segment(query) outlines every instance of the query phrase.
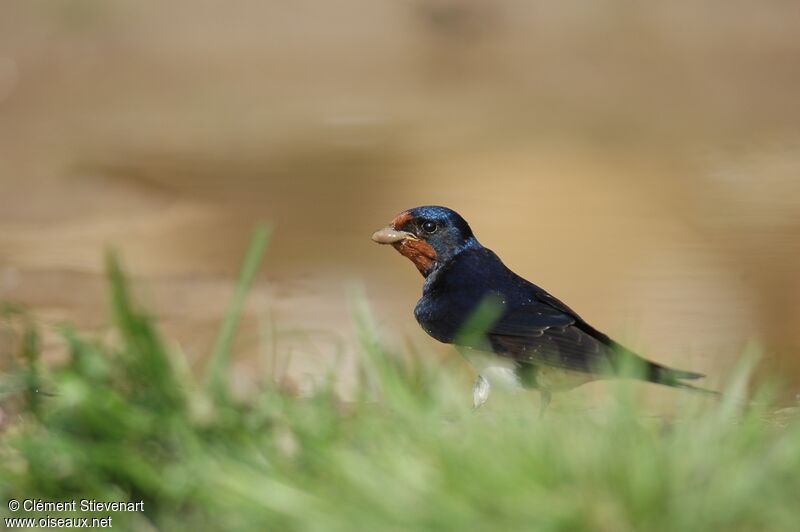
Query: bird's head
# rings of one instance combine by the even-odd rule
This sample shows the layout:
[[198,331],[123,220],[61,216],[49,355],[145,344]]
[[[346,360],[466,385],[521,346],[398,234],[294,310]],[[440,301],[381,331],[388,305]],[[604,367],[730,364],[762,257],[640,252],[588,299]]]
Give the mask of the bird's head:
[[390,224],[372,235],[372,240],[380,244],[390,244],[402,254],[411,260],[423,276],[427,277],[435,268],[447,262],[465,249],[479,245],[466,221],[456,211],[440,206],[421,206],[403,212],[396,216]]

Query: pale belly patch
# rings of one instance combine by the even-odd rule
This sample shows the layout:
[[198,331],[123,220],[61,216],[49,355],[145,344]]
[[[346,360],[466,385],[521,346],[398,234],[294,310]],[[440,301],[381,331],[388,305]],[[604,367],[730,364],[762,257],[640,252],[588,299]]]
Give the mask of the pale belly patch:
[[520,379],[520,369],[514,361],[508,358],[499,356],[490,352],[466,348],[462,349],[462,353],[481,376],[485,378],[491,386],[507,390],[520,390],[526,387],[533,387],[548,391],[561,391],[571,389],[595,379],[593,375],[586,373],[543,365],[536,365],[533,372],[533,383],[529,379],[524,382]]
[[492,387],[508,390],[522,390],[523,386],[516,371],[518,366],[511,360],[501,357],[493,353],[466,348],[461,352],[478,373],[486,379]]

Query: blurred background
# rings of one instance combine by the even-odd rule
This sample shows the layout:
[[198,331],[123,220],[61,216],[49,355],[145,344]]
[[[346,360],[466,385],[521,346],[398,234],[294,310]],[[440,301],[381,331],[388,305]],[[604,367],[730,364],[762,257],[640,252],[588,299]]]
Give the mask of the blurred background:
[[[800,387],[800,15],[795,2],[687,1],[642,4],[623,1],[342,0],[334,3],[262,1],[3,0],[0,10],[0,300],[25,304],[45,323],[74,322],[83,329],[103,331],[106,323],[103,254],[110,246],[119,249],[147,305],[198,368],[207,356],[254,222],[273,221],[275,235],[247,311],[235,366],[236,388],[244,392],[255,383],[252,370],[273,346],[292,355],[283,373],[301,390],[334,368],[346,367],[353,348],[349,292],[362,285],[385,339],[400,350],[410,344],[436,353],[452,353],[421,333],[411,314],[423,281],[411,264],[392,250],[374,245],[368,237],[404,209],[421,204],[444,204],[464,214],[482,243],[495,250],[512,269],[556,294],[596,326],[662,362],[708,373],[711,384],[725,377],[749,342],[764,346],[763,370],[781,374],[794,394]],[[55,333],[47,338],[48,356],[57,361],[64,353]]]

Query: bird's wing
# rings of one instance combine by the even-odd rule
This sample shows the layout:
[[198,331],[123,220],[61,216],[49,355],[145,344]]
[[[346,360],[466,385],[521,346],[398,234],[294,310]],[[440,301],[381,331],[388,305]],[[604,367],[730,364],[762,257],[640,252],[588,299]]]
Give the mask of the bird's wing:
[[583,372],[601,372],[609,370],[609,347],[580,327],[581,322],[575,317],[549,305],[537,303],[508,311],[492,326],[487,335],[494,351],[501,355],[508,356],[521,363],[541,364]]

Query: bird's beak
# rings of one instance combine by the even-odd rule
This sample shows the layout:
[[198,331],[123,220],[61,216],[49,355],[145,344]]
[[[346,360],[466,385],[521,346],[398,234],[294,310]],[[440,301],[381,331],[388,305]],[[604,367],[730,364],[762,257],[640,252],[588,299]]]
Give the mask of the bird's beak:
[[393,244],[407,239],[412,240],[420,240],[412,233],[404,231],[398,231],[391,226],[387,226],[373,233],[372,238],[373,241],[380,244]]

